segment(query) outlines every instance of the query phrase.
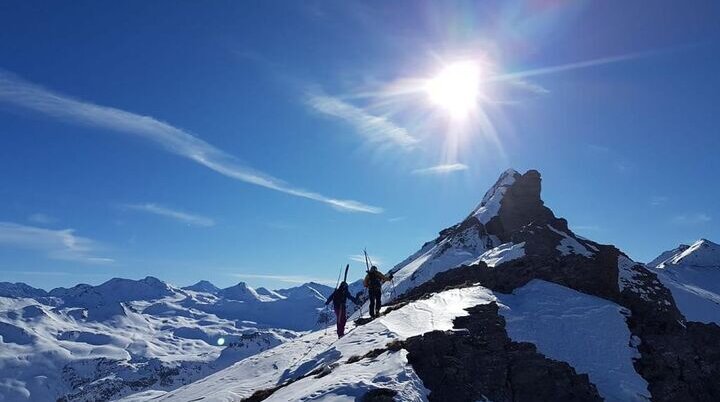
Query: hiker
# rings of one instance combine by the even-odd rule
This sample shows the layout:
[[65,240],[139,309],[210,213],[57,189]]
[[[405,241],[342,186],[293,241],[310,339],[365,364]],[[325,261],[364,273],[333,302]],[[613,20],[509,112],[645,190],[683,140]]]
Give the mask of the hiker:
[[346,320],[347,320],[346,311],[346,300],[349,299],[356,304],[360,304],[360,301],[349,293],[347,282],[343,281],[339,286],[328,298],[325,304],[327,306],[332,300],[336,318],[338,339],[344,336]]
[[383,283],[392,280],[392,274],[386,276],[379,271],[376,266],[373,265],[368,272],[364,280],[364,286],[369,290],[370,308],[370,315],[373,319],[379,316],[381,305],[381,289]]

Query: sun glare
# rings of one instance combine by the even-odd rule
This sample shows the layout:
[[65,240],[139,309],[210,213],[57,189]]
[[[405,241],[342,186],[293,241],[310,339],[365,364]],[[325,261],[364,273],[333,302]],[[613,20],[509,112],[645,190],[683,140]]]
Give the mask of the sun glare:
[[454,62],[446,66],[442,69],[438,75],[427,81],[426,90],[430,100],[433,104],[446,110],[452,117],[459,118],[465,117],[477,106],[478,98],[480,94],[480,82],[482,71],[477,63],[470,61]]

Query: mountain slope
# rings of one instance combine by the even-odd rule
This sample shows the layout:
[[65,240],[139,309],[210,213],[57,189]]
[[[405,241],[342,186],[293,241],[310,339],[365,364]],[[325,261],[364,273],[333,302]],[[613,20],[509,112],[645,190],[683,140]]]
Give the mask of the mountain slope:
[[705,239],[701,239],[689,246],[683,245],[675,249],[666,252],[649,264],[650,268],[657,273],[659,279],[672,293],[681,311],[688,320],[706,323],[714,323],[720,325],[720,245]]
[[[149,389],[168,391],[203,377],[247,357],[273,347],[298,336],[292,329],[314,326],[325,299],[307,284],[287,292],[304,296],[289,300],[273,291],[258,292],[243,284],[220,290],[207,281],[182,289],[178,289],[152,277],[139,280],[115,278],[97,286],[81,284],[68,289],[58,288],[48,292],[21,284],[0,284],[0,401],[54,401],[60,399],[71,401],[86,401],[106,400]],[[241,313],[246,310],[258,311],[252,318]],[[243,308],[228,309],[228,305]]]

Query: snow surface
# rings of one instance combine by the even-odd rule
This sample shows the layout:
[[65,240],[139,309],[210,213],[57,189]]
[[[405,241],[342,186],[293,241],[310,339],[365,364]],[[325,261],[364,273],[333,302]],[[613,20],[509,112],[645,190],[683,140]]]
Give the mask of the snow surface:
[[[353,401],[370,389],[378,387],[393,389],[398,392],[396,401],[426,401],[428,392],[407,361],[405,351],[385,352],[375,358],[365,358],[348,364],[349,357],[359,357],[374,349],[384,348],[391,341],[404,339],[434,330],[452,330],[454,317],[467,315],[466,308],[495,301],[500,305],[500,312],[506,319],[508,333],[512,340],[535,343],[539,352],[552,359],[568,362],[580,373],[586,373],[607,401],[646,401],[650,398],[645,380],[634,371],[633,360],[640,356],[634,347],[639,341],[633,338],[625,322],[628,310],[612,302],[575,291],[559,285],[535,279],[510,295],[493,292],[481,286],[444,291],[406,305],[362,326],[352,327],[345,337],[337,340],[333,332],[316,331],[246,359],[194,383],[162,395],[152,393],[153,400],[186,401],[200,398],[204,401],[228,401],[246,398],[258,390],[269,389],[295,379],[299,379],[277,390],[267,401],[313,400],[332,401]],[[317,369],[323,369],[327,374],[319,378],[313,376],[301,377]],[[135,395],[125,401],[143,401],[142,395]]]
[[[364,325],[350,328],[344,337],[338,340],[333,330],[313,332],[241,361],[230,367],[189,385],[166,394],[156,400],[187,401],[202,397],[204,401],[228,401],[246,398],[257,390],[272,388],[289,380],[301,377],[319,367],[336,367],[321,379],[311,378],[301,379],[279,390],[270,400],[284,401],[295,400],[319,400],[336,401],[353,400],[361,390],[376,387],[390,388],[398,391],[397,401],[425,401],[426,389],[408,364],[403,351],[387,352],[375,359],[363,359],[354,363],[347,363],[349,357],[362,356],[373,349],[384,348],[391,341],[404,339],[435,330],[451,330],[455,317],[467,315],[466,308],[495,301],[496,297],[485,287],[448,290],[406,305]],[[143,400],[137,395],[133,395],[134,401]]]
[[675,248],[675,254],[667,256],[668,252],[663,253],[656,261],[664,257],[652,270],[657,274],[658,278],[671,292],[678,307],[687,320],[708,323],[715,323],[720,325],[720,246],[707,240],[702,239],[689,246]]
[[[151,386],[167,391],[214,372],[249,356],[273,347],[297,336],[295,332],[283,329],[283,323],[292,328],[312,328],[326,298],[308,284],[288,291],[287,297],[271,291],[258,292],[243,284],[220,290],[208,283],[199,284],[216,294],[179,289],[149,276],[141,280],[113,279],[99,286],[79,285],[69,289],[58,288],[48,293],[19,284],[2,286],[10,297],[0,297],[0,401],[46,401],[77,392],[76,399],[97,400],[104,389],[120,388],[119,397],[131,391],[122,381],[153,382],[170,372],[169,381]],[[221,294],[226,290],[233,297],[249,297],[242,301],[225,299]],[[268,319],[264,322],[249,322],[255,316]],[[36,299],[17,296],[37,293]],[[251,317],[243,313],[250,310],[256,313]],[[267,325],[277,322],[274,328]]]
[[688,249],[691,246],[683,244],[680,244],[677,248],[663,252],[657,257],[653,260],[646,264],[649,268],[656,268],[663,263],[682,252]]
[[507,169],[500,177],[496,183],[485,195],[480,203],[470,215],[475,217],[484,225],[488,223],[493,217],[497,216],[500,209],[502,199],[508,188],[509,188],[514,184],[519,173],[513,169]]
[[502,304],[500,312],[506,319],[506,328],[511,340],[535,343],[539,352],[552,359],[567,362],[579,373],[587,373],[591,382],[595,384],[602,397],[609,401],[646,401],[650,399],[647,383],[634,369],[633,360],[640,357],[638,352],[631,344],[631,334],[624,318],[630,314],[628,310],[610,301],[592,296],[552,283],[539,280],[533,280],[510,295],[496,294]]
[[485,252],[476,260],[471,263],[476,264],[480,262],[484,262],[490,267],[496,267],[496,266],[525,256],[525,249],[524,251],[525,242],[523,242],[518,244],[506,243]]
[[587,257],[591,257],[595,254],[589,250],[582,244],[575,239],[575,238],[564,232],[556,229],[550,225],[547,225],[548,228],[554,232],[562,236],[561,243],[555,248],[562,254],[560,255],[566,256],[572,254],[578,254]]
[[715,268],[720,269],[720,245],[716,244],[705,239],[701,239],[692,244],[692,245],[659,264],[656,268],[664,268],[673,265],[679,265],[701,267]]
[[618,282],[619,290],[622,291],[628,289],[635,291],[642,291],[643,287],[643,283],[637,278],[638,274],[639,264],[624,255],[620,255],[618,258]]
[[452,234],[433,245],[424,247],[410,259],[393,268],[394,283],[385,283],[383,287],[383,301],[386,302],[431,279],[438,273],[446,271],[464,264],[469,264],[475,261],[488,250],[500,245],[500,241],[495,237],[480,232],[481,228],[477,226],[471,226],[461,232]]

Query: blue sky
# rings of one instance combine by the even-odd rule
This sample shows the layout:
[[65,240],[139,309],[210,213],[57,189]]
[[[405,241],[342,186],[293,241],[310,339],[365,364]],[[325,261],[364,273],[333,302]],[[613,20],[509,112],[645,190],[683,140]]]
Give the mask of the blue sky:
[[[137,278],[152,275],[182,286],[205,278],[225,287],[238,281],[278,288],[309,280],[334,281],[342,264],[352,262],[351,278],[361,277],[364,263],[353,261],[365,246],[386,270],[436,236],[438,231],[463,219],[505,168],[538,169],[543,175],[543,198],[577,233],[601,242],[615,244],[638,260],[649,260],[661,251],[703,237],[719,241],[720,101],[720,4],[714,1],[625,2],[613,1],[444,2],[141,2],[5,2],[0,10],[0,281],[22,281],[45,288],[100,282],[115,276]],[[428,99],[424,84],[449,64],[471,60],[481,67],[480,90],[471,116],[459,120]]]

